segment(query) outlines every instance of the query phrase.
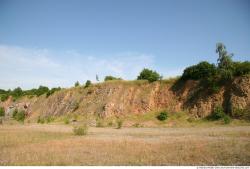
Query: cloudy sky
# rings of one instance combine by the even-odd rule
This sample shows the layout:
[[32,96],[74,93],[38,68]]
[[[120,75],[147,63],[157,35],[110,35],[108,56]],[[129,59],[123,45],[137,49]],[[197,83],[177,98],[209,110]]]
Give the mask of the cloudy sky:
[[234,52],[234,60],[250,60],[250,1],[246,0],[122,0],[71,0],[21,0],[0,0],[0,88],[7,89],[19,86],[25,89],[29,89],[41,85],[52,86],[71,87],[77,79],[81,84],[89,79],[94,81],[97,73],[101,81],[107,75],[118,76],[132,81],[145,66],[157,71],[165,77],[180,75],[185,67],[206,60],[215,63],[217,58],[215,51],[216,42],[222,42],[226,45],[229,52]]

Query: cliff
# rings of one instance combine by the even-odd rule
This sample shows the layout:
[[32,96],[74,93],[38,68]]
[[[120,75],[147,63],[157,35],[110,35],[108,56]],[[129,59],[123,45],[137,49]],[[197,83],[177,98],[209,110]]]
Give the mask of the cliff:
[[188,81],[179,83],[176,81],[161,81],[150,83],[146,81],[111,81],[93,85],[87,88],[81,87],[76,87],[55,92],[55,93],[47,98],[45,95],[38,97],[24,97],[13,102],[12,98],[0,103],[6,110],[8,112],[16,108],[25,110],[28,118],[36,118],[39,116],[57,116],[70,114],[72,113],[82,115],[87,114],[96,115],[100,117],[120,116],[130,114],[141,114],[153,111],[159,111],[164,109],[173,112],[184,111],[195,117],[201,118],[210,115],[214,108],[219,105],[223,107],[226,113],[236,117],[242,117],[245,113],[249,118],[250,110],[250,76],[236,77],[233,81],[221,87],[218,93],[212,94],[205,89],[200,89],[198,81]]

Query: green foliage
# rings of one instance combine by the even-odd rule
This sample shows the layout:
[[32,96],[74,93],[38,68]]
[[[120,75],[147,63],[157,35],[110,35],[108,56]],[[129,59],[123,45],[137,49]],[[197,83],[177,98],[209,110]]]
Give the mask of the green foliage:
[[69,122],[70,122],[68,117],[65,117],[64,120],[64,124],[69,124]]
[[86,125],[79,125],[81,126],[76,126],[73,128],[73,132],[74,134],[79,136],[86,135],[87,135],[88,131],[88,126]]
[[74,86],[76,87],[80,86],[80,84],[77,80],[77,82],[75,82]]
[[53,88],[47,92],[46,97],[50,97],[49,96],[54,94],[56,91],[60,91],[62,89],[59,87],[57,88]]
[[181,79],[186,80],[188,79],[197,80],[205,78],[207,78],[211,77],[215,75],[217,70],[216,71],[216,66],[213,64],[211,64],[205,61],[201,62],[199,64],[188,67],[185,69],[183,74],[181,78]]
[[218,68],[221,69],[225,69],[227,70],[232,69],[233,63],[232,58],[233,54],[228,54],[228,52],[226,50],[226,46],[222,43],[217,43],[216,46],[216,53],[220,54],[219,55],[218,59],[217,60],[218,64]]
[[160,75],[155,71],[145,68],[141,71],[141,72],[137,78],[137,80],[148,80],[149,82],[153,82],[158,80],[160,79]]
[[233,108],[232,116],[235,118],[240,119],[244,119],[250,121],[250,106],[246,107],[245,109],[237,108]]
[[16,113],[13,113],[13,118],[18,121],[23,122],[25,118],[25,114],[24,110],[19,111],[17,110],[13,111]]
[[18,97],[22,96],[22,92],[23,92],[21,88],[19,87],[18,87],[14,89],[11,93],[12,96],[16,98],[20,98]]
[[232,120],[231,119],[228,115],[225,115],[223,118],[224,123],[227,124],[231,123]]
[[123,124],[123,121],[120,119],[118,119],[117,122],[117,129],[121,129]]
[[0,117],[6,116],[5,115],[5,111],[3,107],[0,107]]
[[1,98],[2,103],[3,102],[7,100],[9,96],[8,94],[1,94],[0,96]]
[[248,74],[250,74],[250,62],[248,61],[244,61],[246,62],[234,62],[234,75],[236,76],[240,76]]
[[18,109],[15,109],[12,114],[12,118],[16,119],[15,118],[16,114],[18,113]]
[[49,88],[44,86],[39,86],[39,87],[35,92],[36,95],[39,96],[40,96],[48,92],[49,92]]
[[209,118],[212,120],[217,120],[222,119],[225,115],[223,108],[220,106],[216,106]]
[[91,85],[91,81],[89,80],[87,80],[85,84],[85,88],[89,87]]
[[210,120],[221,120],[221,119],[223,120],[225,124],[229,124],[231,122],[231,118],[227,115],[225,113],[222,107],[220,106],[216,106],[214,110],[210,116],[207,118]]
[[157,116],[157,119],[161,121],[165,121],[168,117],[168,113],[164,111],[163,112],[159,112],[161,113]]
[[104,127],[104,124],[102,120],[101,119],[97,119],[96,122],[96,127]]
[[112,127],[113,126],[113,122],[111,120],[108,124],[109,127]]
[[37,123],[44,124],[45,122],[44,118],[41,118],[39,115],[37,122]]
[[118,78],[111,76],[106,76],[104,80],[104,81],[117,80],[122,80],[122,78]]

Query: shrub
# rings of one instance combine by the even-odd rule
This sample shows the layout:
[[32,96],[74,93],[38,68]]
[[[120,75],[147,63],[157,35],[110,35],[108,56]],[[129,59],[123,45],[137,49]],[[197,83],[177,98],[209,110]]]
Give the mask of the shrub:
[[36,90],[35,91],[35,95],[40,96],[44,94],[49,92],[49,88],[45,86],[38,86],[40,87]]
[[214,110],[210,116],[209,119],[213,120],[217,120],[222,119],[225,115],[225,114],[222,107],[220,106],[216,106]]
[[123,124],[123,121],[121,120],[117,120],[117,129],[121,129]]
[[53,94],[57,91],[60,91],[62,89],[59,87],[57,88],[53,88],[47,92],[46,97],[48,97]]
[[108,126],[111,127],[113,126],[113,122],[112,121],[108,123]]
[[97,120],[96,125],[96,127],[104,127],[104,125],[102,121],[101,120]]
[[16,98],[20,97],[21,95],[22,97],[23,92],[21,88],[19,87],[18,87],[14,89],[11,93],[12,96]]
[[5,111],[3,107],[0,107],[0,117],[6,116],[5,115]]
[[3,102],[7,100],[9,96],[8,94],[2,94],[1,97],[1,101]]
[[69,119],[67,118],[64,119],[64,124],[69,124]]
[[89,80],[87,80],[85,84],[85,88],[89,87],[91,85],[91,81]]
[[225,124],[229,124],[231,122],[231,118],[227,115],[226,114],[223,118],[223,120]]
[[21,111],[19,111],[15,114],[14,119],[18,121],[23,122],[25,118],[25,113],[22,109]]
[[122,78],[118,78],[111,76],[106,76],[104,80],[104,81],[117,80],[122,80]]
[[216,73],[216,66],[213,64],[211,64],[205,61],[203,61],[196,65],[191,66],[186,68],[183,73],[181,79],[186,80],[190,79],[194,80],[198,80],[206,77],[206,78],[214,76]]
[[149,82],[153,82],[158,80],[160,79],[160,75],[155,71],[148,69],[144,68],[141,72],[137,78],[137,80],[148,80]]
[[50,123],[55,120],[54,119],[54,118],[50,116],[49,116],[45,118],[46,122],[46,123]]
[[234,62],[234,75],[236,76],[240,76],[245,75],[250,73],[250,62],[248,61],[244,61],[246,62]]
[[15,109],[12,114],[12,118],[16,119],[15,118],[16,114],[19,112],[17,111],[19,110]]
[[249,106],[244,109],[237,108],[233,108],[232,116],[235,118],[242,119],[244,119],[250,121],[250,106]]
[[82,125],[80,126],[76,126],[73,128],[73,132],[74,134],[79,136],[83,135],[87,135],[88,130],[88,126],[86,125]]
[[157,117],[157,119],[161,121],[165,121],[168,117],[168,113],[166,112],[161,112]]
[[42,119],[39,115],[37,122],[38,123],[44,124],[45,121],[43,117]]

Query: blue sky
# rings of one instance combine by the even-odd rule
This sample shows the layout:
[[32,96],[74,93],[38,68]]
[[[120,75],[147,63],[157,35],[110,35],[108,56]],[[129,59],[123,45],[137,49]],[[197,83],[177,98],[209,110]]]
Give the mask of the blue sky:
[[77,79],[82,83],[89,79],[95,82],[95,75],[98,74],[101,80],[107,75],[120,76],[125,79],[134,80],[142,68],[147,67],[156,70],[165,77],[180,75],[185,67],[205,60],[216,62],[217,56],[215,52],[215,46],[217,42],[222,42],[226,45],[229,52],[234,52],[234,60],[249,60],[250,56],[250,1],[246,0],[70,0],[0,0],[0,88],[8,89],[18,86],[27,89],[41,85],[46,85],[50,87],[58,86],[67,87],[72,86]]

